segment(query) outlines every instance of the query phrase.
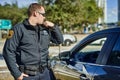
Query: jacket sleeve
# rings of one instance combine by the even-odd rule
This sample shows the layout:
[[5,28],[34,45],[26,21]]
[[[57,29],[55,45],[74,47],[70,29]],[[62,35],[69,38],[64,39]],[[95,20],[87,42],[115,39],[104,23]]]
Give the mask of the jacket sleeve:
[[63,36],[58,26],[56,24],[50,31],[51,40],[53,43],[60,44],[63,42]]
[[19,43],[20,37],[19,33],[20,35],[19,31],[21,31],[16,28],[13,28],[12,31],[14,31],[10,34],[8,35],[10,35],[8,39],[7,37],[7,39],[4,46],[3,51],[3,56],[7,65],[7,66],[11,73],[14,77],[15,78],[17,79],[21,74],[21,73],[18,68],[16,61],[16,54],[15,53],[18,45]]

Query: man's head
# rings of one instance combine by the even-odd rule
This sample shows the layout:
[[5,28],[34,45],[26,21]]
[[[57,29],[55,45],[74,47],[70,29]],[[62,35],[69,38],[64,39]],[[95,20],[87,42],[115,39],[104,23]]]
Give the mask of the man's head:
[[33,3],[29,6],[28,11],[28,16],[30,20],[31,22],[32,20],[32,23],[38,24],[42,24],[44,22],[45,16],[45,12],[44,7],[37,3]]

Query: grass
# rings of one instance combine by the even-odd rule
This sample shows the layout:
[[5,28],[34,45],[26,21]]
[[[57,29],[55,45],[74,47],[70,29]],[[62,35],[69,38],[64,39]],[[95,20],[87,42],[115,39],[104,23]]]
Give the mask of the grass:
[[13,78],[6,67],[0,67],[0,80],[15,80]]
[[5,73],[0,73],[0,80],[14,80],[14,79],[9,72]]
[[75,78],[68,76],[55,74],[55,75],[57,79],[58,80],[81,80],[79,78]]

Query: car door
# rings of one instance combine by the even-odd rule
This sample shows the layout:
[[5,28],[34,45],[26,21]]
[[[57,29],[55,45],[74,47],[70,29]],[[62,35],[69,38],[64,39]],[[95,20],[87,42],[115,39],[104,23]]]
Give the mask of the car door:
[[75,70],[74,67],[75,66],[69,65],[68,65],[64,62],[59,62],[61,63],[57,63],[54,67],[53,70],[55,74],[57,80],[79,80],[79,77],[80,73]]
[[[115,44],[111,50],[110,53],[105,55],[104,58],[105,58],[104,61],[106,63],[103,63],[102,68],[105,73],[104,75],[99,76],[95,77],[98,79],[96,80],[120,80],[120,36],[118,37],[117,38],[115,42]],[[96,69],[96,73],[97,75],[97,71]]]
[[[62,80],[87,80],[91,79],[98,65],[99,64],[95,64],[97,59],[100,54],[101,51],[103,47],[103,45],[107,42],[105,41],[104,44],[100,44],[101,45],[95,44],[91,44],[95,41],[99,39],[106,38],[105,40],[108,40],[107,39],[107,35],[101,35],[103,36],[99,35],[101,36],[94,36],[93,38],[93,36],[86,39],[81,43],[77,45],[80,45],[74,48],[76,49],[69,51],[71,52],[71,56],[69,61],[63,62],[65,61],[58,62],[60,63],[56,65],[54,69],[54,71],[57,75],[57,79]],[[83,45],[81,47],[81,44],[85,44]]]
[[[92,41],[90,39],[90,43],[88,38],[87,42],[88,41],[84,47],[76,52],[73,52],[73,58],[71,58],[70,62],[71,60],[71,64],[72,63],[74,62],[75,64],[74,65],[72,64],[77,71],[81,74],[79,74],[79,79],[82,80],[92,80],[95,78],[93,77],[96,70],[97,69],[98,69],[99,65],[100,64],[96,64],[96,62],[98,58],[101,54],[102,49],[107,39],[107,37],[100,37],[98,39],[98,35],[96,40],[95,36],[93,40],[91,37]],[[103,39],[104,38],[105,40],[104,44],[95,44],[95,40],[96,41]],[[100,72],[102,70],[100,69],[99,69]]]
[[[110,53],[113,48],[113,47],[116,42],[118,35],[119,34],[112,34],[112,33],[108,35],[107,38],[107,39],[104,44],[101,48],[101,50],[99,50],[100,51],[97,58],[94,59],[93,54],[91,58],[90,56],[85,59],[87,60],[82,59],[83,61],[84,62],[85,60],[85,63],[83,63],[81,64],[85,67],[81,70],[83,70],[81,75],[80,76],[80,80],[117,80],[117,78],[115,78],[116,76],[111,76],[113,77],[110,76],[114,74],[113,73],[117,72],[115,71],[119,68],[113,68],[115,69],[110,68],[109,70],[109,66],[107,66],[105,65],[109,57],[107,57]],[[99,49],[95,49],[94,48],[90,50],[95,50],[96,53],[96,50],[99,51],[97,50]],[[91,48],[94,47],[94,46],[89,47]],[[95,46],[95,47],[96,48],[99,46]],[[115,74],[117,74],[119,73],[119,71],[118,69],[118,73]],[[80,52],[82,51],[83,52],[81,49]],[[89,49],[85,50],[86,51]],[[114,72],[112,72],[113,71],[114,69]],[[88,52],[90,52],[89,50]],[[117,75],[117,76],[117,77],[119,76]],[[80,59],[81,61],[81,58]]]

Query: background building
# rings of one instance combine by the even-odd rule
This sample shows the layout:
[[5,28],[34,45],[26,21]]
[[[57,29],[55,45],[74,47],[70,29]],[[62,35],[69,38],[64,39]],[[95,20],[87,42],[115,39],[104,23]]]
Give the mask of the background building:
[[120,0],[118,0],[118,21],[120,21]]
[[103,9],[103,15],[104,13],[103,17],[99,17],[98,22],[98,24],[101,24],[105,22],[107,17],[106,18],[107,14],[107,8],[106,7],[107,3],[106,5],[106,0],[96,0],[98,7],[104,8]]
[[104,14],[103,18],[99,18],[98,23],[114,23],[118,22],[118,19],[120,22],[120,0],[96,0],[98,6],[102,8],[103,8],[103,12]]

